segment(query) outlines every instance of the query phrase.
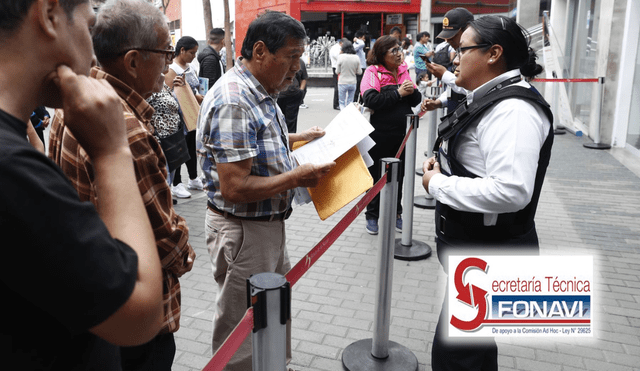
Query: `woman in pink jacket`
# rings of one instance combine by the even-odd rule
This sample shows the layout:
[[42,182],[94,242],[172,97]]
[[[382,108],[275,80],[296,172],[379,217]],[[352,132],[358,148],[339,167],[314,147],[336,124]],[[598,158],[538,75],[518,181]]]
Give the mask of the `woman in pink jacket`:
[[[421,95],[411,80],[407,64],[403,62],[403,52],[396,38],[386,35],[377,39],[367,57],[367,62],[369,66],[364,73],[360,88],[365,106],[375,110],[371,116],[370,121],[375,130],[370,136],[377,143],[369,152],[375,162],[368,170],[376,182],[381,176],[380,171],[380,159],[386,157],[395,157],[396,153],[401,145],[406,131],[406,115],[413,113],[412,108],[420,103]],[[366,231],[374,235],[378,233],[379,204],[379,195],[367,207],[365,215],[367,220]],[[400,216],[402,212],[401,198],[402,192],[403,166],[399,170],[399,188],[398,193],[396,231],[402,231],[402,220]],[[404,152],[400,158],[404,160]]]

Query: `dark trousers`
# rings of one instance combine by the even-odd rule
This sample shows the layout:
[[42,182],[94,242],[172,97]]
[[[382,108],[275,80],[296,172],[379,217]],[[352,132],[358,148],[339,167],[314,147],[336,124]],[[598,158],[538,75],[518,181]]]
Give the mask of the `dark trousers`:
[[334,89],[333,104],[333,108],[335,109],[339,109],[338,89],[338,76],[336,73],[336,68],[332,68],[333,72],[333,85]]
[[176,351],[176,347],[173,333],[158,335],[148,343],[139,346],[129,347],[120,347],[123,371],[171,371],[172,366]]
[[358,100],[358,98],[361,92],[360,91],[360,87],[365,68],[363,68],[363,73],[358,75],[357,76],[356,90],[354,96],[354,100],[352,101],[357,102]]
[[[197,178],[197,169],[196,146],[196,129],[187,133],[185,137],[187,144],[188,151],[190,159],[185,163],[187,167],[189,178],[192,180]],[[176,186],[182,182],[181,175],[181,165],[176,168],[175,172],[175,176],[173,181],[173,185]]]
[[302,102],[304,95],[304,91],[300,91],[299,93],[291,96],[278,97],[277,103],[283,113],[285,117],[287,127],[289,133],[297,133],[297,121],[299,110],[300,105]]
[[[453,339],[448,339],[447,332],[450,317],[445,314],[448,301],[448,287],[447,285],[443,306],[436,329],[432,349],[432,370],[437,371],[456,371],[461,370],[498,371],[498,352],[494,338],[481,338],[479,342],[471,343]],[[537,233],[534,227],[524,235],[502,241],[494,242],[471,241],[443,235],[441,231],[437,231],[436,245],[438,253],[438,258],[444,270],[448,275],[448,254],[453,253],[457,250],[466,251],[490,247],[485,253],[490,254],[500,253],[494,249],[511,248],[508,252],[510,254],[537,255],[539,251]]]
[[[404,138],[376,133],[375,131],[369,135],[377,144],[368,152],[375,163],[368,169],[375,183],[379,180],[383,173],[381,173],[381,164],[380,159],[387,157],[395,157],[398,150]],[[404,169],[404,150],[400,157],[401,162],[398,171],[398,186],[397,209],[397,214],[402,214],[402,203],[401,205],[402,196]],[[367,220],[372,219],[379,220],[380,197],[379,193],[366,207],[365,216]]]
[[431,362],[433,371],[498,371],[498,355],[497,346],[493,338],[482,338],[482,341],[474,344],[462,343],[453,343],[457,340],[453,339],[447,340],[446,336],[447,332],[448,318],[445,317],[445,309],[449,294],[445,294],[445,299],[436,329],[432,347]]

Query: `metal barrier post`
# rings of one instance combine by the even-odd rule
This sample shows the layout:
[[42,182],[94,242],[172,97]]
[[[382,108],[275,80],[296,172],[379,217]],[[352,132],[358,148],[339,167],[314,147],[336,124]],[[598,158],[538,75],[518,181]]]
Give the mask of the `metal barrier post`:
[[[405,205],[402,216],[403,220],[402,235],[402,239],[395,239],[395,244],[394,257],[399,260],[412,261],[425,259],[429,257],[432,251],[429,245],[423,242],[412,239],[413,219],[413,205]],[[406,176],[404,184],[404,196],[406,200],[413,200],[415,184],[411,180],[411,174],[416,165],[417,130],[419,125],[419,116],[414,114],[410,114],[405,116],[407,117],[407,133],[413,127],[405,146],[405,157],[404,172]]]
[[378,265],[379,275],[377,280],[373,332],[373,338],[356,341],[345,348],[342,358],[344,369],[349,370],[367,371],[382,370],[399,370],[416,371],[418,367],[417,358],[410,350],[403,346],[389,340],[389,335],[393,266],[393,252],[392,248],[396,215],[396,207],[398,187],[398,168],[400,161],[394,158],[382,158],[381,163],[383,174],[388,165],[387,183],[380,193],[380,229],[378,259]]
[[[553,83],[553,104],[552,111],[554,115],[554,135],[561,135],[566,134],[566,130],[559,125],[560,114],[559,109],[560,95],[559,97],[560,88],[560,84],[556,82],[557,83]],[[554,78],[556,78],[556,74],[554,70],[553,72]]]
[[605,77],[598,77],[598,82],[599,86],[597,90],[597,103],[595,108],[596,110],[596,124],[593,130],[589,130],[591,135],[593,139],[593,143],[587,143],[583,144],[584,147],[592,149],[610,149],[611,147],[609,144],[600,143],[600,133],[602,114],[602,108],[604,95],[605,81]]
[[254,325],[252,337],[252,371],[286,370],[286,324],[291,315],[291,301],[290,286],[283,275],[275,273],[261,273],[251,276],[247,281],[247,288],[248,306],[254,307]]
[[[433,148],[437,137],[438,117],[438,108],[429,112],[429,121],[427,147],[427,151],[424,156],[431,157],[426,155],[430,154]],[[414,198],[414,206],[425,209],[435,209],[436,201],[432,195],[427,193],[423,196],[418,196]],[[439,95],[440,89],[437,87],[432,89],[432,99],[436,99]],[[421,167],[416,170],[416,174],[421,177],[424,175]]]

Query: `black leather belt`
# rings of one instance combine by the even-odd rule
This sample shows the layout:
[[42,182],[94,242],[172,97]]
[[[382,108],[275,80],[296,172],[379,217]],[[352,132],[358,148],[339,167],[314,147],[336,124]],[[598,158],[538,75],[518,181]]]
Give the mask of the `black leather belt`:
[[227,219],[234,219],[254,221],[282,221],[288,219],[292,212],[292,208],[287,209],[285,212],[281,213],[261,216],[251,217],[245,217],[237,216],[226,211],[223,211],[219,209],[213,204],[208,199],[207,204],[208,209],[217,214],[222,216]]

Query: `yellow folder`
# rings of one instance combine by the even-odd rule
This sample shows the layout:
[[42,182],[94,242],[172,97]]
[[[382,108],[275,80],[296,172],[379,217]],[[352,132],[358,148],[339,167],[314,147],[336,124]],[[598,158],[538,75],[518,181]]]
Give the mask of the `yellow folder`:
[[[346,205],[373,186],[373,180],[357,147],[355,146],[349,150],[335,160],[336,165],[326,176],[322,178],[317,186],[312,188],[308,188],[312,200],[321,220],[325,220]],[[307,142],[296,142],[293,147],[295,149],[305,144]]]

